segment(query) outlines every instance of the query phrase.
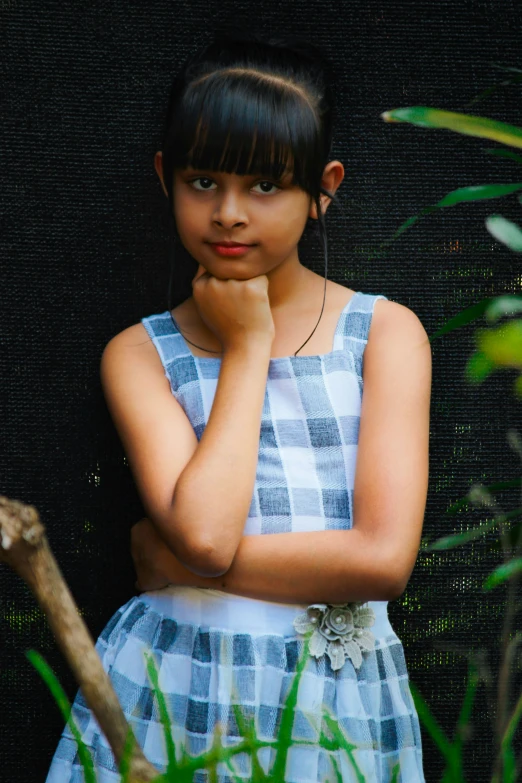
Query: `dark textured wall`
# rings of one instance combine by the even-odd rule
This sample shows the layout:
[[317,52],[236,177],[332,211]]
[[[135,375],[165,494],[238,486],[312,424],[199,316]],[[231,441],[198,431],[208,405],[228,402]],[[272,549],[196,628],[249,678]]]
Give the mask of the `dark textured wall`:
[[[236,20],[265,31],[290,29],[319,43],[332,56],[340,76],[334,155],[345,164],[346,175],[339,191],[344,209],[331,205],[327,215],[331,279],[358,290],[384,294],[416,312],[430,335],[454,314],[485,297],[522,291],[521,261],[486,232],[484,218],[495,211],[520,222],[520,205],[515,196],[441,210],[424,218],[396,241],[386,255],[371,259],[373,251],[408,218],[459,186],[522,180],[520,164],[483,151],[500,145],[447,132],[383,123],[380,112],[401,106],[424,105],[479,114],[520,125],[522,98],[520,86],[505,86],[472,107],[466,106],[478,93],[506,76],[494,64],[521,68],[519,0],[366,1],[233,2],[224,1],[75,2],[0,0],[2,117],[0,132],[1,283],[0,287],[2,400],[0,493],[36,505],[46,527],[50,543],[94,638],[117,608],[135,594],[128,530],[144,513],[98,382],[102,348],[113,335],[147,315],[167,309],[168,238],[160,218],[166,203],[153,167],[171,77],[192,46],[203,43],[214,25]],[[494,675],[506,591],[481,592],[480,583],[500,558],[493,537],[442,557],[420,555],[405,594],[389,606],[392,623],[405,646],[411,680],[420,688],[445,731],[452,737],[463,696],[468,652],[487,648]],[[467,328],[434,342],[430,478],[423,543],[485,519],[482,511],[469,509],[452,518],[445,511],[477,481],[486,483],[519,477],[521,466],[506,444],[506,429],[519,426],[521,409],[510,393],[515,372],[497,373],[479,387],[469,387],[462,372],[473,347],[473,328]],[[19,578],[1,564],[1,778],[19,783],[43,781],[62,728],[62,718],[46,688],[23,654],[29,647],[38,650],[54,668],[71,699],[77,688],[33,597]],[[473,735],[466,750],[466,780],[490,780],[492,707],[481,685],[473,715]],[[442,766],[438,753],[423,728],[427,783],[440,780]],[[315,271],[322,272],[321,248],[316,239],[304,238],[300,257]],[[504,509],[516,507],[518,490],[497,495]],[[521,684],[521,655],[513,661],[517,694]]]

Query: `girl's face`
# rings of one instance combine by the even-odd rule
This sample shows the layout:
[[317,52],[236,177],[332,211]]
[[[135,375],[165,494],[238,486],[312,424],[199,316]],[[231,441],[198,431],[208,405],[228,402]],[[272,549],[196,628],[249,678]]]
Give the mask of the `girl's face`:
[[[277,182],[252,175],[239,175],[190,168],[176,171],[174,177],[174,216],[181,241],[192,257],[216,277],[244,279],[268,273],[276,267],[297,260],[297,245],[311,212],[312,198],[296,185],[291,185],[291,172]],[[210,245],[222,241],[254,245],[242,256],[221,257]]]
[[[213,276],[222,279],[234,278],[242,280],[266,274],[269,280],[269,295],[273,308],[289,303],[291,299],[299,300],[304,288],[309,288],[316,276],[299,262],[297,246],[309,218],[318,219],[316,207],[311,197],[297,186],[290,183],[290,171],[279,183],[252,175],[240,175],[188,168],[174,172],[173,187],[174,216],[181,241],[192,257]],[[335,193],[344,177],[344,166],[339,160],[329,161],[324,170],[321,185],[328,192]],[[211,243],[236,242],[253,246],[241,256],[221,256],[213,248]],[[154,164],[164,192],[167,196],[163,173],[163,154],[159,150],[154,157]],[[321,208],[324,213],[330,201],[326,195],[320,195]]]

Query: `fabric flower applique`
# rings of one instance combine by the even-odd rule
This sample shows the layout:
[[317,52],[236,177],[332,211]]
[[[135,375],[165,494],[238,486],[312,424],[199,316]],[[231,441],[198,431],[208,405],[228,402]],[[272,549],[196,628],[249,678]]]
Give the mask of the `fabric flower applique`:
[[359,669],[362,662],[362,651],[368,652],[374,649],[375,639],[374,635],[367,629],[375,623],[375,614],[372,608],[361,603],[347,603],[343,604],[311,604],[304,613],[300,614],[294,619],[293,624],[298,633],[311,636],[309,650],[310,654],[318,659],[325,653],[330,657],[332,670],[338,670],[344,665],[346,658],[351,659],[355,669]]

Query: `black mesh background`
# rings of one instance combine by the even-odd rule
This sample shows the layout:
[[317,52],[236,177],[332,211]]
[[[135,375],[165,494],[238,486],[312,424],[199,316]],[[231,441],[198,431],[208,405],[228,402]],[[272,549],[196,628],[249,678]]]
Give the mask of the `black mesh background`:
[[[347,173],[339,191],[345,209],[329,206],[329,278],[358,290],[386,295],[416,311],[430,336],[452,315],[485,297],[522,290],[521,260],[486,233],[484,218],[494,212],[520,222],[521,210],[515,196],[445,209],[419,220],[382,258],[367,259],[405,220],[458,186],[522,180],[520,164],[483,152],[500,145],[452,133],[384,123],[380,112],[401,106],[424,105],[465,112],[471,98],[505,76],[494,63],[520,68],[521,12],[519,0],[367,1],[236,2],[211,0],[128,2],[74,2],[2,0],[0,7],[2,82],[1,163],[1,317],[2,395],[0,493],[37,506],[52,547],[92,635],[96,638],[113,613],[135,593],[128,530],[144,513],[116,433],[106,409],[99,380],[99,361],[106,342],[120,330],[167,307],[168,237],[160,218],[166,202],[153,166],[172,75],[192,47],[203,42],[214,24],[234,19],[265,31],[290,29],[321,44],[332,57],[340,74],[334,156],[342,160]],[[391,621],[404,644],[411,678],[427,699],[443,729],[452,737],[464,693],[468,651],[486,648],[495,674],[506,591],[481,592],[480,584],[500,559],[491,538],[443,556],[419,557],[405,594],[389,606]],[[469,510],[452,519],[445,511],[477,481],[486,483],[519,477],[520,465],[505,438],[508,427],[520,427],[521,406],[512,397],[513,370],[495,374],[480,387],[469,386],[463,368],[474,346],[472,325],[434,342],[430,477],[424,536],[429,541],[488,518],[482,511]],[[59,710],[23,652],[34,647],[48,660],[72,700],[77,687],[30,591],[6,566],[1,565],[1,778],[19,783],[43,783],[63,725]],[[473,713],[473,733],[464,753],[467,781],[490,780],[492,710],[481,685]],[[521,125],[522,88],[507,85],[468,111]],[[425,770],[428,783],[440,780],[443,762],[423,727]],[[314,237],[302,240],[301,260],[320,274],[323,268],[320,244]],[[497,496],[505,510],[518,506],[518,489]],[[521,687],[521,655],[515,656],[512,701]]]

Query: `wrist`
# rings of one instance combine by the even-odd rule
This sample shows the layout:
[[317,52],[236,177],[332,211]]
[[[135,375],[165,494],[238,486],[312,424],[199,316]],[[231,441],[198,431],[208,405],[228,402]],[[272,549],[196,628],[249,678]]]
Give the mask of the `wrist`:
[[257,356],[266,354],[269,359],[272,348],[273,340],[272,335],[262,335],[252,337],[233,343],[231,343],[224,347],[223,355],[238,355],[242,357],[252,355]]

